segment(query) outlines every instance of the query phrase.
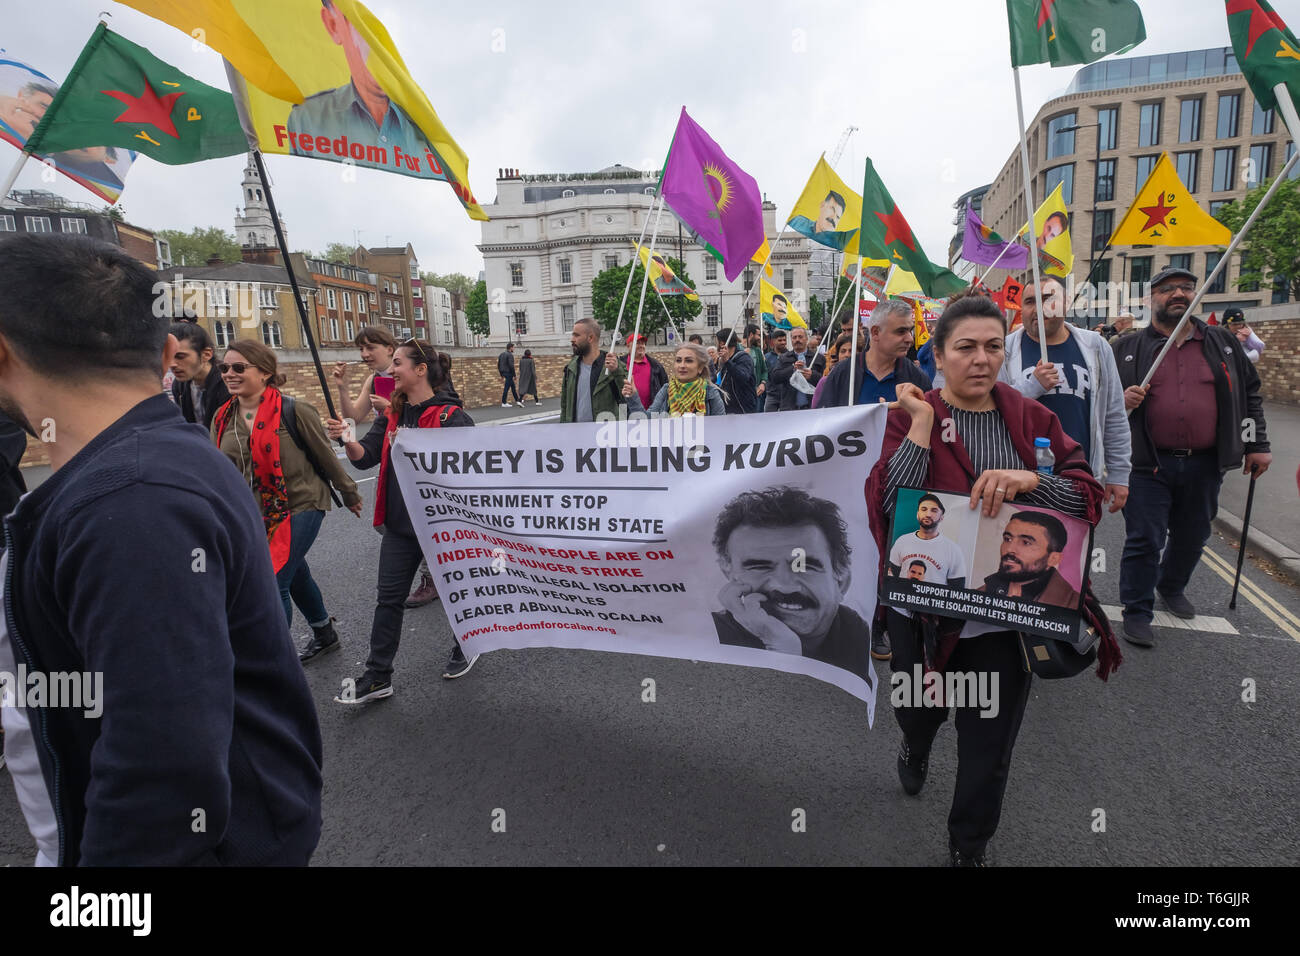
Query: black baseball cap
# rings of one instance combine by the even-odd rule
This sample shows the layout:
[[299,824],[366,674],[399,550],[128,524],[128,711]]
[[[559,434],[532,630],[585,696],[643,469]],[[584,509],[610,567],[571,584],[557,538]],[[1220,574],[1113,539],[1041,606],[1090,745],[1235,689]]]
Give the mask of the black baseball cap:
[[1165,280],[1176,277],[1184,277],[1195,282],[1201,281],[1198,276],[1190,271],[1185,269],[1172,267],[1166,267],[1152,278],[1151,283],[1153,289]]
[[1224,311],[1224,319],[1225,323],[1236,321],[1244,321],[1244,313],[1242,309],[1238,308],[1229,308]]

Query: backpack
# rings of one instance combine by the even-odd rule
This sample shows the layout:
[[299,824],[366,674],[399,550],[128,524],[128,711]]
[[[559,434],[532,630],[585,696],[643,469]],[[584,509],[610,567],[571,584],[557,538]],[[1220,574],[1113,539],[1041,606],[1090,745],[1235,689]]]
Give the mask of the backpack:
[[311,447],[304,442],[297,427],[295,401],[293,397],[281,392],[282,407],[281,412],[281,423],[295,444],[304,454],[316,474],[325,484],[336,507],[343,508],[343,502],[337,494],[329,477],[313,453]]

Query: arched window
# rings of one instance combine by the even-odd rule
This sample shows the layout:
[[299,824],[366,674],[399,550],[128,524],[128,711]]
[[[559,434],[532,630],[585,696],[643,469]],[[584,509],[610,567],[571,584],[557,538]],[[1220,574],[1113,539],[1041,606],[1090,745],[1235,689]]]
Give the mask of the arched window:
[[[272,342],[270,343],[273,348],[283,348],[282,333],[282,325],[278,320],[272,324]],[[337,320],[335,320],[335,330],[337,333]]]
[[234,332],[233,323],[228,321],[217,321],[214,323],[215,339],[216,345],[223,348],[228,346],[234,339]]
[[248,199],[251,200],[255,197],[253,197],[253,192],[252,188],[247,190],[248,194]]
[[263,345],[271,346],[271,327],[269,322],[263,322],[261,326],[262,336]]
[[256,192],[258,201],[262,201],[263,199],[262,193],[261,189],[257,189]]
[[655,187],[647,187],[644,191],[645,194],[650,195],[654,195],[655,191]]
[[250,231],[248,235],[248,246],[254,246],[258,245],[257,236],[256,232]]
[[575,191],[571,189],[565,189],[562,193],[562,198],[571,198],[575,196]]
[[612,195],[616,194],[616,190],[612,188],[607,188],[603,191],[605,195]]

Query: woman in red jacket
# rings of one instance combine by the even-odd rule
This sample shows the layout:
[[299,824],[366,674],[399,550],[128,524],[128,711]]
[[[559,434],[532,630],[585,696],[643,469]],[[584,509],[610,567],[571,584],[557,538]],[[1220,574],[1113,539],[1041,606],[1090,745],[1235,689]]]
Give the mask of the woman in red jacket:
[[[984,296],[970,295],[950,303],[933,332],[936,360],[945,377],[945,387],[924,393],[908,382],[898,387],[898,405],[889,411],[882,456],[871,472],[866,491],[872,530],[883,558],[889,552],[887,536],[898,487],[907,486],[961,494],[992,517],[1006,500],[1047,507],[1097,524],[1105,491],[1092,475],[1080,446],[1065,434],[1054,413],[996,380],[1003,360],[1005,325],[1000,309]],[[996,679],[999,707],[995,716],[982,715],[976,707],[958,707],[956,716],[958,763],[956,786],[948,822],[950,861],[957,866],[985,866],[985,847],[997,828],[1013,749],[1031,688],[1017,633],[997,626],[926,614],[904,614],[891,608],[886,612],[893,651],[891,670],[911,675],[917,663],[927,671],[990,672]],[[924,785],[932,742],[948,715],[947,707],[896,706],[894,711],[904,735],[898,759],[898,773],[905,792],[914,796]],[[1104,678],[1120,661],[1119,649],[1107,623],[1090,615],[1089,621],[1102,635],[1098,672]],[[1056,464],[1053,475],[1037,473],[1034,446],[1036,437],[1049,437]]]

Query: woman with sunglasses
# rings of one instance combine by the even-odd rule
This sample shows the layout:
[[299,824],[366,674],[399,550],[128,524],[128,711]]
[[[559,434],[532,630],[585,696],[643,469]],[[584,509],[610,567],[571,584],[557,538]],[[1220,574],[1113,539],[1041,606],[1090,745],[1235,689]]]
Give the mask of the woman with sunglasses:
[[292,623],[293,605],[297,606],[313,630],[313,637],[299,655],[303,663],[340,646],[339,637],[305,558],[318,535],[325,512],[331,508],[331,486],[338,491],[348,509],[360,516],[363,501],[352,478],[345,472],[331,447],[316,409],[304,402],[294,402],[295,437],[286,426],[281,413],[286,399],[279,390],[285,379],[278,372],[276,356],[270,348],[253,340],[237,340],[229,346],[218,369],[231,397],[214,415],[210,434],[220,450],[240,470],[256,497],[263,517],[277,582],[287,619]]
[[[393,661],[399,647],[405,600],[423,557],[419,540],[390,462],[391,444],[397,428],[433,428],[474,426],[474,422],[466,412],[450,381],[451,357],[414,338],[400,345],[393,356],[394,389],[391,404],[360,441],[350,440],[344,445],[349,458],[358,469],[380,468],[376,494],[374,524],[383,530],[378,573],[377,600],[370,640],[370,652],[361,678],[344,683],[344,691],[334,700],[344,704],[357,704],[392,696]],[[451,680],[468,672],[478,657],[467,659],[456,641],[443,677]],[[326,425],[331,439],[345,437],[345,423],[331,419]]]

